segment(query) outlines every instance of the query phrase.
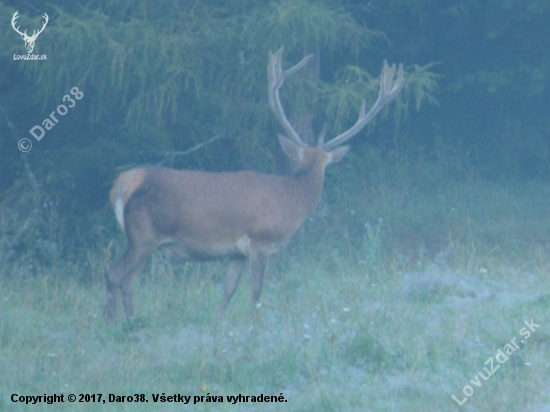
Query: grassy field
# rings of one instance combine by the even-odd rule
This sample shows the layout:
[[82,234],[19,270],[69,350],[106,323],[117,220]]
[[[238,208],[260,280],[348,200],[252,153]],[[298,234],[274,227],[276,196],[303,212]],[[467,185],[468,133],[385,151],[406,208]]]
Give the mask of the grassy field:
[[[109,329],[102,317],[105,293],[102,273],[112,259],[104,251],[92,249],[77,263],[59,262],[44,268],[22,261],[0,268],[0,410],[87,410],[312,411],[550,411],[550,276],[548,207],[550,199],[550,184],[543,182],[512,182],[502,185],[467,180],[418,188],[389,184],[377,175],[378,186],[366,181],[343,199],[328,190],[327,199],[294,238],[288,248],[269,262],[258,323],[254,322],[249,309],[249,278],[245,274],[224,318],[216,317],[226,269],[225,262],[184,264],[155,255],[136,283],[134,300],[141,328],[129,329],[119,307],[118,322]],[[148,403],[78,403],[79,394],[124,395],[144,394]],[[11,402],[12,395],[39,395],[65,394],[65,403],[27,405]],[[258,404],[250,400],[232,403],[227,397],[241,394],[245,396],[282,395],[285,402]],[[190,396],[190,404],[154,402],[153,394]],[[124,246],[119,236],[112,255],[120,254]],[[69,394],[77,394],[76,403],[66,401]]]

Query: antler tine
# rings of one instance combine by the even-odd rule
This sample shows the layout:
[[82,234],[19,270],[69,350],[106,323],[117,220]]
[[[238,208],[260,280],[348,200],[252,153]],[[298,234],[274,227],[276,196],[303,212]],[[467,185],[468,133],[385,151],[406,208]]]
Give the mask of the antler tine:
[[16,11],[13,16],[12,19],[11,23],[13,28],[18,34],[22,35],[26,35],[26,29],[24,33],[20,32],[19,29],[20,26],[16,27],[18,28],[15,27],[16,21],[19,18],[18,11]]
[[32,36],[30,36],[31,39],[35,39],[42,33],[46,26],[49,20],[47,13],[45,13],[43,17],[44,21],[41,29],[36,30],[33,30],[33,32]]
[[397,79],[394,84],[393,79],[396,67],[394,63],[390,68],[386,60],[384,60],[382,71],[381,70],[379,97],[368,113],[365,113],[366,109],[366,100],[362,101],[359,117],[355,124],[348,130],[323,145],[323,149],[327,151],[331,150],[347,141],[357,134],[384,106],[397,96],[404,84],[404,76],[403,65],[400,63],[397,73]]
[[36,31],[36,34],[33,30],[33,36],[39,37],[37,36],[42,33],[46,26],[49,21],[49,17],[46,12],[45,14],[44,12],[44,17],[43,15],[44,20],[42,28],[38,30],[34,30]]
[[23,31],[22,33],[19,29],[20,25],[16,27],[16,21],[20,16],[18,15],[18,11],[16,11],[13,16],[12,19],[11,23],[13,28],[16,32],[22,36],[26,36],[30,39],[36,39],[42,32],[45,28],[47,24],[49,21],[49,17],[46,12],[42,18],[44,19],[44,20],[42,28],[38,30],[33,30],[33,34],[30,36],[27,35],[27,30]]
[[299,71],[313,56],[313,54],[306,56],[298,63],[292,67],[286,70],[282,71],[282,53],[285,47],[281,47],[274,53],[269,50],[268,57],[268,65],[267,69],[268,79],[268,99],[269,105],[276,118],[289,138],[295,143],[301,147],[308,146],[303,142],[286,117],[284,110],[280,101],[279,90],[284,82],[285,78]]
[[322,147],[324,143],[324,139],[326,134],[327,128],[327,124],[325,123],[318,137],[317,145],[318,147]]

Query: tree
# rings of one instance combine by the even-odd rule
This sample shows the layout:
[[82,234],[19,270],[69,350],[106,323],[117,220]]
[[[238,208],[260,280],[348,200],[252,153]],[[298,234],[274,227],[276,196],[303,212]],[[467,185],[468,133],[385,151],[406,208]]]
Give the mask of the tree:
[[[22,52],[16,33],[9,27],[0,41],[0,59],[3,69],[0,86],[0,103],[23,137],[32,126],[41,122],[75,85],[84,93],[76,108],[39,142],[29,154],[35,175],[42,182],[43,196],[60,204],[61,215],[66,218],[89,217],[104,206],[108,187],[120,168],[146,163],[216,171],[249,168],[268,171],[278,169],[277,125],[267,107],[266,78],[267,51],[285,46],[289,65],[312,51],[317,57],[307,76],[298,76],[284,90],[283,100],[306,139],[327,122],[333,136],[354,121],[363,98],[374,100],[382,61],[371,62],[374,76],[359,66],[375,40],[384,40],[382,33],[370,30],[361,19],[369,12],[367,8],[339,0],[314,1],[310,0],[261,2],[257,0],[235,0],[226,2],[161,0],[153,3],[144,0],[98,1],[92,5],[85,2],[60,2],[55,7],[43,2],[21,12],[21,23],[33,28],[44,11],[48,13],[50,21],[34,52],[47,54],[48,61],[14,62],[11,55]],[[418,106],[425,99],[432,100],[437,78],[427,69],[416,66],[408,75],[406,89],[397,105],[399,114],[405,113],[411,96]],[[20,196],[8,195],[20,175],[11,175],[6,200],[12,207]],[[188,149],[210,140],[214,141],[191,156],[182,156]],[[0,15],[11,16],[16,10],[0,2]],[[10,156],[17,160],[16,150],[10,138]],[[24,164],[14,159],[21,171]]]

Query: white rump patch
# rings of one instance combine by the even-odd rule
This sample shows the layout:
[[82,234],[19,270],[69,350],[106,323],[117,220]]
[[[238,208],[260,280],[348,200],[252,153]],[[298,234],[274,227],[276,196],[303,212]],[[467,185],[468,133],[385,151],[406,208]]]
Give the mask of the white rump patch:
[[124,206],[125,206],[122,194],[123,191],[122,188],[123,185],[121,185],[116,196],[115,204],[114,206],[114,210],[116,217],[117,220],[123,232],[125,233],[124,216],[123,217],[124,210]]

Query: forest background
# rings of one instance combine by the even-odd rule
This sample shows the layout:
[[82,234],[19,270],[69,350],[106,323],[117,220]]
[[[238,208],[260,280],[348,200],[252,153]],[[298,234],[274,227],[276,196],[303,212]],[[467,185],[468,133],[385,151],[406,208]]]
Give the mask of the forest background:
[[[548,98],[549,46],[545,19],[550,9],[546,1],[401,1],[373,2],[329,0],[263,2],[243,0],[235,1],[178,1],[56,2],[1,2],[2,19],[0,89],[0,190],[2,202],[1,263],[33,259],[50,262],[51,253],[76,261],[91,244],[101,245],[116,234],[115,220],[110,215],[106,194],[118,172],[138,164],[161,164],[169,167],[215,171],[247,169],[283,173],[288,169],[275,138],[279,127],[267,107],[265,70],[267,51],[285,45],[287,65],[312,52],[317,56],[306,75],[291,80],[283,91],[285,103],[303,137],[309,140],[327,122],[330,137],[346,129],[355,119],[362,98],[374,101],[382,59],[406,64],[407,85],[396,104],[354,140],[352,153],[343,165],[330,168],[325,194],[325,218],[340,217],[353,239],[362,239],[363,224],[375,217],[389,217],[392,212],[376,205],[382,194],[375,192],[382,184],[386,193],[393,189],[391,210],[395,210],[393,240],[403,248],[419,244],[432,255],[442,250],[451,238],[463,236],[444,226],[443,216],[415,216],[416,211],[408,213],[414,189],[431,192],[441,183],[470,182],[497,185],[516,180],[547,179],[550,169]],[[15,61],[12,56],[23,52],[23,41],[7,22],[18,8],[22,28],[39,29],[44,11],[50,13],[48,26],[38,39],[34,53],[46,53],[47,61]],[[85,95],[38,143],[27,131],[40,124],[74,86]],[[511,238],[545,243],[547,232],[538,225],[525,240],[526,232],[488,234],[488,248],[505,247]],[[16,141],[25,137],[35,142],[32,151],[24,155],[18,150]],[[372,207],[353,204],[358,190],[374,201]],[[191,154],[185,151],[207,143]]]
[[[182,0],[0,1],[0,385],[0,410],[22,410],[12,394],[131,394],[174,393],[213,396],[283,394],[286,404],[263,404],[261,411],[414,411],[458,409],[472,411],[550,411],[549,309],[550,235],[550,106],[550,2],[546,0],[277,0]],[[328,167],[322,202],[293,237],[287,248],[269,261],[257,324],[250,317],[248,287],[239,286],[223,320],[214,315],[222,294],[226,262],[182,263],[155,253],[136,283],[134,298],[138,320],[136,329],[119,320],[110,328],[102,318],[105,299],[104,272],[125,249],[125,241],[107,199],[112,183],[119,172],[143,164],[216,172],[249,169],[272,173],[289,173],[289,166],[275,138],[280,129],[267,104],[267,53],[284,45],[283,68],[289,67],[311,52],[316,57],[298,74],[288,79],[280,92],[284,108],[303,138],[311,143],[326,122],[328,139],[352,126],[362,101],[375,102],[383,60],[405,64],[405,85],[400,95],[351,141],[351,152],[339,163]],[[538,326],[490,379],[482,366],[518,334],[528,321]],[[41,28],[47,12],[49,19],[32,52],[48,60],[26,61],[13,56],[26,55],[24,42],[10,24],[17,10],[16,26],[30,34]],[[70,105],[67,96],[76,102],[39,141],[28,132],[62,104]],[[201,410],[260,410],[256,404],[200,404]],[[97,410],[93,402],[57,406],[72,410]],[[21,138],[33,143],[30,152],[18,150]],[[128,409],[145,411],[147,404],[132,404]],[[180,404],[165,405],[162,410],[180,410]],[[34,410],[52,410],[50,405],[36,404]]]

